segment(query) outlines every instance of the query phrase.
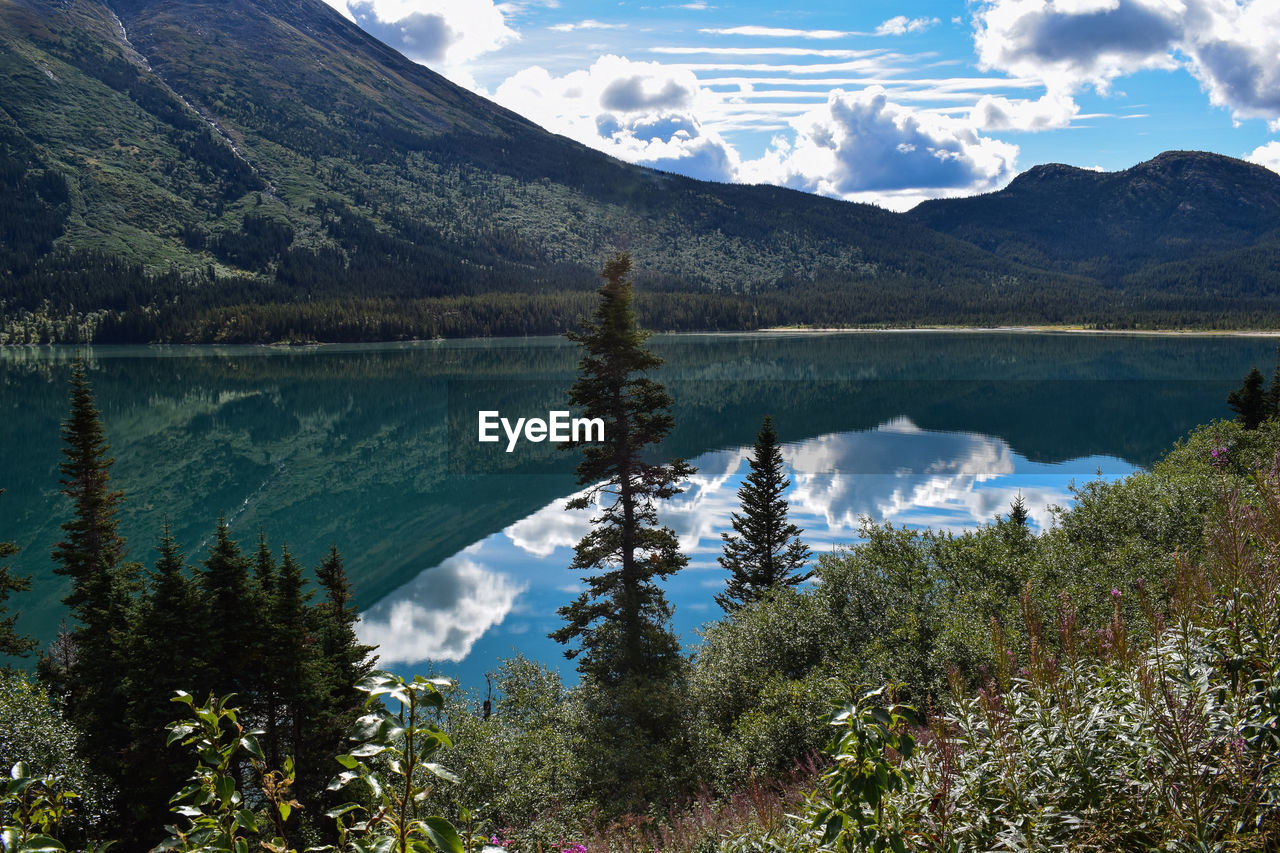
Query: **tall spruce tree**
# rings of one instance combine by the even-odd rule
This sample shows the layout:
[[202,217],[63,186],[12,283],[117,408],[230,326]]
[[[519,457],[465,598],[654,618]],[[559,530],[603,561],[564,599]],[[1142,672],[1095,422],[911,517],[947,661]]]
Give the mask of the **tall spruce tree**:
[[[8,610],[6,602],[11,593],[30,590],[30,577],[16,575],[8,565],[0,565],[0,657],[24,657],[37,645],[35,640],[17,633],[16,624],[19,614],[6,615]],[[19,549],[13,542],[0,541],[0,560],[4,560],[18,553]],[[0,488],[0,495],[4,495],[4,490]]]
[[129,788],[129,816],[133,819],[132,837],[145,840],[169,815],[169,799],[191,772],[188,757],[166,746],[164,730],[175,714],[170,701],[178,689],[200,695],[206,666],[205,653],[206,620],[203,603],[194,584],[185,557],[172,536],[167,516],[163,522],[155,563],[148,577],[132,634],[134,642],[132,687],[129,692],[129,724],[133,734],[126,784]]
[[571,570],[594,572],[582,578],[588,587],[573,603],[558,610],[566,624],[549,636],[561,643],[580,643],[565,654],[578,659],[578,671],[602,686],[617,686],[628,680],[659,678],[670,674],[678,657],[678,644],[669,627],[670,608],[657,582],[684,568],[688,561],[671,529],[657,525],[656,502],[683,492],[678,484],[696,471],[680,458],[660,465],[644,460],[645,449],[660,442],[672,428],[671,399],[664,387],[646,374],[660,366],[662,360],[643,346],[649,334],[639,329],[634,315],[630,255],[621,252],[605,263],[599,303],[591,321],[567,336],[583,348],[579,377],[569,393],[570,404],[581,407],[584,417],[604,420],[604,441],[581,446],[583,459],[577,467],[578,483],[593,487],[567,505],[572,510],[600,504],[590,532],[577,544]]
[[723,554],[717,561],[731,573],[725,591],[715,599],[725,611],[732,611],[758,600],[772,589],[783,586],[795,586],[812,576],[802,571],[810,556],[810,551],[800,539],[801,529],[788,521],[788,505],[783,493],[791,484],[784,474],[777,434],[771,417],[766,416],[755,440],[750,461],[750,471],[738,492],[741,512],[731,514],[733,533],[723,532]]
[[[268,682],[271,686],[273,699],[271,714],[266,721],[267,735],[263,742],[272,766],[278,767],[284,755],[293,755],[301,759],[305,724],[320,698],[315,683],[319,668],[314,633],[308,623],[309,615],[307,605],[312,593],[306,590],[302,567],[286,545],[283,549],[268,616],[271,653],[267,659]],[[321,771],[325,768],[301,768],[304,779],[312,770]]]
[[648,335],[638,328],[632,307],[631,260],[624,252],[605,264],[599,302],[591,320],[569,337],[582,347],[579,376],[568,397],[586,417],[603,419],[605,436],[599,444],[583,444],[577,480],[591,488],[568,504],[568,508],[598,507],[591,529],[577,545],[571,568],[583,574],[586,591],[558,611],[566,624],[549,636],[570,647],[565,656],[578,660],[585,700],[582,737],[594,752],[587,762],[590,787],[599,800],[620,809],[642,807],[671,793],[671,774],[680,768],[684,751],[681,724],[683,658],[670,624],[671,610],[658,583],[688,564],[673,531],[657,523],[657,503],[683,491],[679,484],[695,470],[680,458],[660,465],[647,457],[672,428],[671,399],[662,384],[646,375],[662,362],[643,346]]
[[132,597],[139,565],[126,562],[126,541],[118,534],[116,514],[124,493],[110,489],[109,470],[115,460],[108,456],[109,447],[82,361],[77,358],[72,371],[69,415],[62,425],[64,462],[60,465],[62,493],[72,500],[72,518],[61,526],[66,536],[52,552],[56,573],[70,578],[71,590],[63,600],[76,620],[71,636],[70,670],[63,675],[70,715],[85,738],[87,756],[97,770],[113,777],[118,775],[121,756],[129,744],[129,732],[122,709],[127,708],[130,665],[128,629],[132,621]]
[[1237,415],[1236,420],[1247,430],[1255,430],[1272,414],[1264,388],[1265,378],[1255,365],[1246,376],[1241,387],[1229,393],[1227,399],[1227,404]]
[[258,602],[250,580],[250,561],[232,538],[224,518],[219,517],[214,541],[210,546],[199,577],[199,583],[207,610],[206,642],[208,665],[203,682],[208,689],[221,696],[234,693],[240,697],[238,704],[248,706],[253,700],[257,660],[261,645],[256,635]]
[[[319,708],[310,723],[306,740],[311,751],[301,753],[298,782],[304,788],[329,777],[327,758],[333,748],[343,743],[352,725],[361,712],[365,696],[354,686],[375,667],[376,647],[360,643],[356,630],[360,617],[341,554],[335,546],[331,546],[329,553],[314,570],[322,598],[312,607],[312,625],[319,662],[314,687]],[[307,777],[321,767],[320,777]]]

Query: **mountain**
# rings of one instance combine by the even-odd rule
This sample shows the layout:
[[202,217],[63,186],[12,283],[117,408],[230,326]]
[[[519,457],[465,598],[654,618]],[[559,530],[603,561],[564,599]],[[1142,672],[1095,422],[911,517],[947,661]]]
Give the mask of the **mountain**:
[[1081,274],[1118,284],[1137,272],[1137,279],[1171,282],[1179,271],[1166,266],[1163,278],[1151,268],[1194,259],[1195,266],[1233,260],[1274,253],[1280,244],[1280,175],[1258,165],[1206,152],[1170,151],[1121,172],[1107,173],[1054,164],[1033,167],[998,192],[968,198],[926,201],[909,212],[909,219],[964,240],[1004,258],[1042,268]]
[[[1268,323],[1269,304],[1189,305],[1190,291],[1142,282],[1119,288],[1084,259],[1056,262],[1048,232],[1042,249],[1010,250],[1011,240],[987,241],[924,207],[909,216],[776,187],[707,183],[627,164],[553,134],[406,59],[316,0],[0,0],[0,193],[11,202],[0,208],[0,342],[366,340],[458,335],[557,333],[590,309],[600,264],[612,251],[628,249],[636,261],[642,323],[664,329],[752,328],[774,324],[1054,323]],[[1262,218],[1232,226],[1215,249],[1266,253],[1270,244],[1238,237],[1261,226]],[[1059,223],[1069,241],[1089,205],[1083,200]],[[1274,277],[1251,254],[1227,260],[1258,269],[1264,286]],[[1190,242],[1185,253],[1152,259],[1179,264],[1201,254]],[[1054,181],[1034,170],[1009,188]]]

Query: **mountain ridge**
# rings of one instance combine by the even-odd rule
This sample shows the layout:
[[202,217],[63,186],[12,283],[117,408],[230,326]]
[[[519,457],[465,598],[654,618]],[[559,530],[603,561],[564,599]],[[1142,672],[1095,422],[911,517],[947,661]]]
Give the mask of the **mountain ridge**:
[[[946,223],[945,206],[900,214],[778,187],[709,183],[625,163],[547,131],[398,54],[318,0],[0,0],[0,187],[21,201],[0,222],[0,340],[185,340],[370,339],[462,334],[559,332],[587,310],[601,260],[621,248],[634,254],[647,322],[662,328],[747,328],[776,323],[1053,322],[1166,322],[1182,298],[1122,292],[1088,265],[1059,262],[1044,250],[1011,252]],[[1037,166],[1010,184],[1014,196],[1050,175]],[[1240,310],[1269,310],[1266,304],[1241,303]]]

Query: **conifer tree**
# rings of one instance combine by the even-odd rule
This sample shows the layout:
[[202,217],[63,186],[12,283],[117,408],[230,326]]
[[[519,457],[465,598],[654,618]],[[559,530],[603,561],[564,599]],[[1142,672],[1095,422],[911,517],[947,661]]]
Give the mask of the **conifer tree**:
[[139,565],[125,561],[126,543],[117,530],[116,514],[124,493],[109,488],[109,470],[114,460],[107,455],[109,448],[82,361],[76,359],[71,380],[71,412],[62,427],[64,462],[60,465],[62,493],[72,500],[72,518],[61,526],[66,535],[52,553],[56,573],[70,578],[72,588],[64,600],[77,622],[71,634],[70,670],[58,677],[65,685],[70,715],[85,738],[88,757],[98,770],[114,775],[120,755],[130,740],[123,709],[127,707],[130,664],[128,627],[132,622],[132,596]]
[[[321,598],[312,609],[312,620],[318,664],[315,686],[319,710],[311,722],[307,741],[315,751],[301,755],[300,784],[306,786],[321,783],[328,776],[327,758],[334,746],[342,744],[354,721],[360,715],[365,697],[354,685],[374,669],[376,647],[360,643],[356,630],[360,618],[341,555],[335,545],[315,570]],[[325,767],[320,778],[305,779],[302,772]]]
[[[16,623],[19,614],[15,612],[12,616],[7,616],[7,607],[5,603],[11,593],[30,590],[30,577],[15,575],[9,566],[0,564],[0,657],[24,657],[36,646],[36,640],[17,634]],[[19,549],[13,542],[2,541],[0,545],[0,560],[4,560],[18,553]],[[4,490],[0,488],[0,495],[4,495]]]
[[584,417],[604,419],[604,442],[581,446],[583,458],[577,468],[579,484],[595,484],[586,494],[569,502],[568,508],[585,509],[598,502],[599,513],[592,521],[592,530],[577,544],[571,570],[595,572],[583,578],[588,587],[573,603],[558,610],[566,624],[550,636],[563,644],[578,642],[565,656],[579,659],[578,670],[601,686],[618,686],[627,681],[669,678],[678,664],[678,643],[669,628],[670,608],[657,583],[687,565],[673,530],[657,525],[656,503],[684,491],[677,484],[695,472],[683,459],[661,464],[644,461],[643,452],[663,439],[673,426],[670,396],[660,383],[646,375],[662,362],[643,345],[649,334],[638,328],[632,304],[631,258],[622,252],[605,263],[599,303],[591,321],[567,336],[583,348],[579,377],[569,393],[570,404],[581,407]]
[[354,685],[372,670],[376,659],[369,656],[377,647],[360,644],[355,627],[360,619],[359,611],[354,604],[354,595],[345,571],[343,559],[336,546],[331,546],[329,553],[316,569],[316,577],[324,598],[317,604],[319,653],[332,670],[329,680],[331,695],[343,705],[353,701],[356,707],[362,704],[364,696],[354,689]]
[[783,464],[776,431],[771,417],[766,416],[755,440],[750,461],[750,471],[738,492],[741,512],[731,514],[733,533],[723,533],[723,554],[717,561],[731,573],[724,593],[717,595],[716,600],[725,611],[731,611],[760,599],[770,590],[782,586],[795,586],[812,576],[802,570],[811,553],[800,539],[801,529],[788,521],[788,506],[784,494],[791,482],[783,474]]
[[242,703],[251,697],[249,692],[253,686],[252,669],[256,664],[257,643],[253,633],[256,626],[256,601],[249,578],[249,561],[232,538],[224,518],[219,517],[214,542],[210,546],[199,580],[207,611],[206,649],[209,666],[206,670],[205,687],[218,695],[240,694]]
[[301,756],[300,749],[304,736],[304,724],[317,696],[314,683],[318,669],[314,633],[309,626],[307,603],[312,594],[306,588],[301,565],[285,545],[283,549],[275,586],[275,593],[268,611],[272,652],[267,661],[268,680],[273,690],[275,701],[272,716],[268,718],[268,734],[264,745],[275,768],[284,755]]
[[1241,387],[1229,393],[1226,404],[1237,414],[1236,420],[1247,430],[1256,430],[1270,414],[1264,389],[1264,377],[1255,365],[1246,376]]
[[1029,516],[1023,496],[1020,491],[1010,505],[1010,511],[1008,517],[1008,522],[1022,527],[1027,529],[1029,521]]
[[623,252],[605,264],[597,309],[581,330],[568,336],[583,348],[578,379],[568,395],[572,405],[581,407],[584,417],[604,420],[604,441],[581,445],[582,459],[577,469],[579,483],[591,486],[585,494],[569,502],[568,508],[598,507],[589,532],[577,544],[571,569],[581,572],[587,590],[558,611],[566,624],[549,636],[570,647],[565,656],[578,659],[587,711],[580,736],[590,745],[589,784],[599,798],[619,808],[639,808],[670,792],[671,774],[679,769],[685,749],[681,725],[683,661],[670,621],[672,612],[658,583],[688,564],[673,531],[657,522],[657,503],[683,491],[679,484],[695,470],[680,458],[661,464],[649,461],[652,450],[672,429],[671,398],[661,384],[648,376],[662,361],[643,346],[648,335],[638,328],[632,306],[631,259]]
[[163,823],[169,812],[168,799],[191,772],[186,757],[166,746],[162,732],[173,716],[171,700],[177,690],[200,692],[205,665],[204,644],[206,621],[203,606],[183,553],[172,536],[167,516],[163,522],[157,558],[149,575],[134,627],[134,662],[128,709],[132,738],[127,784],[131,791],[131,810],[136,826],[135,837],[141,837]]

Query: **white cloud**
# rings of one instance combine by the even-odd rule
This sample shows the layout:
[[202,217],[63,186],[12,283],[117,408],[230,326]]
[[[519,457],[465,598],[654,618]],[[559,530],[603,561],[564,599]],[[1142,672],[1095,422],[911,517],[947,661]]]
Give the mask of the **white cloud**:
[[576,30],[590,30],[621,29],[626,26],[622,24],[614,24],[601,22],[593,19],[587,19],[576,23],[565,23],[554,25],[549,27],[550,30],[560,32],[570,32]]
[[910,19],[902,15],[898,15],[885,21],[877,27],[875,34],[880,36],[891,35],[903,35],[926,30],[940,23],[939,18],[918,18]]
[[500,48],[518,39],[518,33],[507,24],[506,15],[515,10],[510,4],[496,4],[490,0],[332,0],[326,2],[360,25],[364,30],[412,59],[433,66],[455,66]]
[[588,69],[555,76],[539,65],[522,70],[502,83],[493,95],[495,100],[545,127],[624,160],[709,180],[732,181],[737,169],[737,154],[718,134],[703,127],[700,117],[722,98],[701,86],[692,71],[652,62],[640,62],[605,54]]
[[859,92],[832,91],[826,102],[791,122],[797,133],[795,143],[776,145],[761,159],[744,163],[739,175],[742,180],[775,183],[853,200],[873,200],[902,209],[920,198],[974,193],[998,188],[1014,176],[1018,146],[979,135],[972,126],[960,120],[890,102],[883,87],[873,86]]
[[1260,165],[1280,174],[1280,141],[1273,140],[1257,148],[1243,158],[1248,161]]
[[1114,78],[1145,68],[1175,68],[1177,62],[1168,54],[1182,27],[1178,0],[996,0],[981,8],[975,19],[975,44],[981,66],[1025,76],[1041,76],[1053,89],[1072,91],[1086,84],[1105,91]]
[[501,624],[526,586],[488,568],[469,557],[458,555],[427,571],[364,613],[357,628],[361,642],[377,646],[382,663],[400,662],[410,664],[426,661],[460,661],[468,655],[475,642],[491,628]]
[[1069,94],[1087,85],[1105,93],[1115,79],[1141,70],[1186,68],[1198,79],[1213,104],[1229,109],[1235,118],[1280,119],[1280,19],[1274,0],[991,0],[980,9],[975,18],[975,44],[982,67],[1042,78],[1051,91]]
[[531,515],[507,527],[503,532],[514,545],[526,553],[539,558],[549,557],[558,547],[573,547],[590,529],[590,513],[586,510],[567,510],[564,505],[569,499],[578,497],[582,492],[548,505]]
[[1013,99],[987,94],[982,96],[970,112],[970,119],[975,126],[984,130],[1012,130],[1037,131],[1067,127],[1079,112],[1079,107],[1070,96],[1058,93],[1049,92],[1037,100],[1025,99]]
[[703,28],[698,31],[705,34],[724,35],[734,35],[760,37],[799,38],[823,40],[841,38],[854,35],[861,35],[861,33],[829,29],[811,30],[747,25],[728,28]]

